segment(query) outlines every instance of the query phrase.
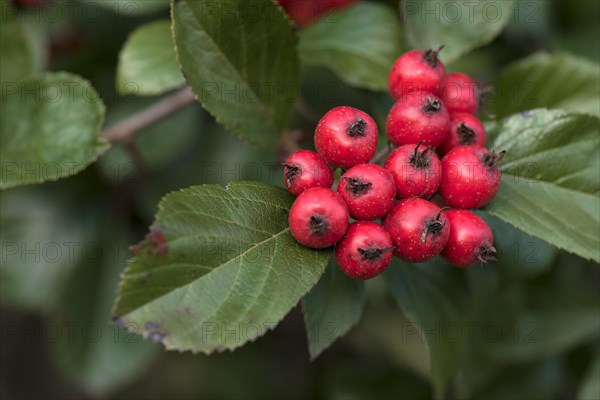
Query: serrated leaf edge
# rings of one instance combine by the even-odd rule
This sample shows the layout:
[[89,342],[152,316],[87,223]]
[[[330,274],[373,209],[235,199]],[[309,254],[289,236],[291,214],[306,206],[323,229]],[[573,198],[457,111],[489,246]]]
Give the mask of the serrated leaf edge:
[[37,179],[33,181],[12,184],[8,184],[0,180],[0,190],[3,190],[25,185],[40,184],[47,182],[53,182],[76,175],[98,160],[111,146],[111,143],[100,136],[100,132],[105,120],[106,107],[102,99],[99,94],[93,86],[90,81],[76,74],[64,71],[57,72],[48,72],[31,76],[25,80],[39,79],[52,76],[57,77],[74,78],[82,82],[92,89],[97,98],[95,104],[99,113],[95,131],[97,136],[97,140],[93,147],[100,147],[93,157],[86,163],[82,163],[78,169],[69,169],[70,173],[55,178],[43,179]]

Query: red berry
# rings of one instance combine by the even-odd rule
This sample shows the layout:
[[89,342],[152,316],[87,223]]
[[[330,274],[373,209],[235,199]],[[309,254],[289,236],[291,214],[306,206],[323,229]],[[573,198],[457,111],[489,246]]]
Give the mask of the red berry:
[[450,120],[449,115],[442,101],[436,96],[430,93],[424,92],[413,92],[404,96],[395,103],[388,115],[386,123],[387,133],[390,140],[395,146],[399,146],[407,144],[415,144],[421,142],[427,146],[436,147],[444,141],[448,133],[450,126]]
[[410,144],[399,147],[392,152],[386,161],[384,165],[391,173],[394,178],[398,196],[403,198],[418,197],[429,198],[435,194],[441,182],[441,162],[431,147],[421,147],[421,143],[416,145]]
[[397,99],[408,93],[416,91],[424,91],[438,94],[441,81],[445,74],[445,67],[438,58],[438,54],[441,48],[436,51],[430,49],[425,51],[419,50],[412,50],[399,57],[395,62],[390,72],[388,79],[388,88],[392,96]]
[[450,230],[446,217],[442,214],[441,209],[429,201],[419,198],[403,199],[398,203],[386,218],[384,227],[390,235],[395,248],[393,253],[401,259],[413,262],[422,262],[432,258],[441,252],[447,242]]
[[488,224],[479,216],[467,210],[459,210],[453,209],[442,212],[447,218],[450,225],[450,233],[448,241],[441,254],[447,261],[458,267],[466,267],[478,261],[485,263],[488,261],[495,261],[496,250],[493,245],[493,234]]
[[477,85],[469,76],[461,73],[450,73],[443,78],[441,84],[441,90],[440,95],[449,113],[465,112],[474,114],[478,111],[479,105],[479,97]]
[[501,180],[501,174],[497,166],[504,156],[504,151],[497,154],[479,146],[461,146],[453,149],[442,159],[442,179],[439,189],[439,193],[449,206],[457,208],[476,208],[486,205],[496,196]]
[[321,187],[330,188],[333,183],[334,177],[332,168],[323,158],[316,153],[308,150],[300,150],[288,157],[284,164],[284,182],[287,189],[294,195],[298,195],[307,189],[314,187]]
[[277,0],[292,20],[300,27],[305,26],[315,21],[322,15],[338,9],[343,8],[356,2],[356,0]]
[[449,134],[446,139],[437,149],[438,153],[441,155],[445,155],[452,149],[459,146],[472,145],[477,145],[485,147],[486,143],[486,134],[484,126],[477,117],[472,114],[466,113],[457,113],[451,115],[451,122]]
[[336,243],[344,234],[348,226],[348,210],[346,205],[339,195],[330,189],[324,188],[312,188],[305,191],[297,197],[290,210],[289,220],[289,224],[292,236],[299,242],[305,246],[317,249],[329,247]]
[[348,170],[342,177],[338,185],[337,190],[340,195],[346,203],[351,217],[358,220],[370,220],[383,218],[390,211],[393,206],[396,193],[396,189],[393,178],[389,171],[379,165],[373,164],[360,164]]
[[378,130],[375,122],[368,114],[353,107],[341,106],[331,110],[324,115],[317,125],[315,133],[315,145],[318,153],[334,165],[344,168],[350,168],[356,165],[369,162],[376,150],[378,138]]
[[392,260],[392,241],[388,233],[379,225],[373,222],[360,221],[350,225],[346,233],[343,237],[337,244],[335,250],[335,255],[340,268],[349,276],[353,278],[366,280],[382,273]]

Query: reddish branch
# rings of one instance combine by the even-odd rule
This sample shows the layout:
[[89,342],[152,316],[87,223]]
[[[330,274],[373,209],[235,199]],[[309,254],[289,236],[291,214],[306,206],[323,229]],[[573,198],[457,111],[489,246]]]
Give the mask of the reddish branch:
[[100,136],[111,143],[118,143],[125,144],[130,143],[137,132],[146,127],[166,117],[194,101],[194,96],[189,86],[179,90],[173,94],[136,113],[112,126],[107,128],[101,132]]

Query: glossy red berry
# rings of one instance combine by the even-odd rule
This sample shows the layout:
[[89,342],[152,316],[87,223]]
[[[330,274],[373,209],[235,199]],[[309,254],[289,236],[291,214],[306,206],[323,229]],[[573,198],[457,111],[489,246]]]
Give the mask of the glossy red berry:
[[425,51],[421,50],[412,50],[405,53],[396,60],[392,68],[388,77],[388,88],[391,95],[397,100],[407,93],[418,91],[424,91],[438,94],[441,81],[445,74],[445,68],[442,62],[438,58],[438,54],[441,48],[436,51],[430,49]]
[[402,259],[413,262],[422,262],[432,258],[441,252],[447,242],[450,230],[447,219],[436,205],[426,200],[419,198],[402,199],[394,208],[386,218],[384,227],[390,235],[394,246],[394,254]]
[[465,112],[474,114],[478,111],[479,105],[479,91],[475,82],[467,75],[460,73],[449,73],[442,79],[440,96],[446,107],[449,113]]
[[346,233],[340,241],[336,244],[335,253],[336,259],[340,267],[346,275],[356,279],[369,279],[383,272],[392,260],[393,252],[392,254],[393,247],[391,238],[384,228],[374,222],[360,221],[350,225]]
[[451,115],[451,121],[449,133],[445,140],[437,149],[438,153],[443,156],[455,147],[469,145],[477,145],[485,147],[486,143],[486,134],[484,126],[477,117],[472,114],[466,113],[456,113]]
[[347,169],[359,164],[366,163],[372,158],[377,148],[378,130],[375,122],[368,114],[353,107],[341,106],[331,110],[324,115],[317,125],[315,133],[315,145],[318,153],[334,165]]
[[334,178],[333,170],[329,164],[320,156],[316,153],[308,150],[301,150],[294,153],[288,157],[284,164],[284,182],[287,189],[294,195],[298,195],[307,189],[314,187],[318,187],[331,188]]
[[493,245],[494,240],[492,231],[488,224],[480,217],[471,211],[454,209],[442,211],[450,225],[450,233],[448,241],[441,254],[447,261],[458,267],[466,267],[475,263],[478,261],[484,263],[491,261],[495,261],[496,250]]
[[404,145],[394,150],[385,162],[384,167],[390,171],[393,177],[397,191],[397,195],[402,198],[418,197],[429,198],[435,194],[441,182],[441,162],[431,147],[424,146],[420,143],[415,145],[413,144]]
[[405,95],[395,103],[387,117],[386,126],[389,139],[396,146],[401,146],[407,144],[415,144],[421,142],[426,146],[436,147],[444,141],[449,131],[450,125],[450,117],[442,101],[436,96],[430,93],[424,92],[413,92]]
[[305,191],[297,197],[290,210],[289,220],[289,224],[292,236],[299,242],[305,246],[317,249],[329,247],[336,243],[344,234],[348,226],[348,210],[346,205],[339,195],[330,189],[324,188],[312,188]]
[[486,205],[496,196],[501,180],[501,174],[497,166],[504,156],[504,151],[497,154],[479,146],[461,146],[453,149],[442,159],[442,179],[439,189],[439,193],[449,206],[456,208],[476,208]]
[[390,172],[381,166],[374,164],[360,164],[348,170],[342,177],[338,185],[337,190],[340,195],[346,203],[351,217],[358,220],[371,220],[383,218],[390,211],[393,206],[396,193],[396,189],[393,178]]

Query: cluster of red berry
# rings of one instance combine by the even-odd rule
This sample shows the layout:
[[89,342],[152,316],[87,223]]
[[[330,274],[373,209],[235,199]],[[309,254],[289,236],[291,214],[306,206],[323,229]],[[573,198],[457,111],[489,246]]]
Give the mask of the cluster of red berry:
[[[413,262],[423,262],[439,254],[455,266],[465,267],[479,261],[494,260],[493,234],[486,222],[468,209],[481,207],[494,199],[500,184],[500,172],[497,166],[504,154],[485,149],[486,135],[484,127],[475,115],[479,107],[477,86],[468,76],[458,73],[446,73],[436,51],[413,50],[404,54],[395,62],[388,80],[390,93],[396,100],[387,117],[386,130],[390,142],[395,148],[382,166],[370,162],[377,148],[378,130],[375,121],[363,111],[345,106],[335,108],[326,113],[317,125],[314,139],[317,153],[303,149],[291,155],[284,164],[284,182],[289,191],[298,196],[290,211],[289,222],[291,233],[297,241],[306,246],[317,249],[336,245],[335,252],[338,263],[347,275],[359,279],[369,279],[381,273],[391,261],[392,253],[402,259]],[[335,192],[330,189],[334,181],[332,164],[345,170]],[[349,216],[357,221],[349,225]]]

